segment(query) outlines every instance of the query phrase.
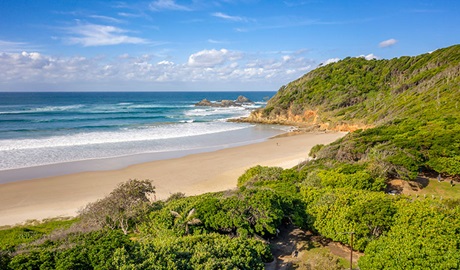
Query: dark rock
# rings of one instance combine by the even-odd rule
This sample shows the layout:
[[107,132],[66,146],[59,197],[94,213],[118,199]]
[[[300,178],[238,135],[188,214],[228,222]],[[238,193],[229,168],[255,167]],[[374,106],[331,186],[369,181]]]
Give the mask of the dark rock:
[[205,99],[204,99],[199,102],[194,105],[196,106],[212,106],[212,104],[209,100]]
[[223,100],[215,102],[212,102],[206,99],[204,99],[199,102],[195,104],[195,106],[199,106],[216,107],[229,107],[242,106],[242,104],[254,103],[252,101],[247,98],[243,96],[239,96],[235,101],[229,100]]
[[219,106],[224,107],[239,106],[241,105],[235,103],[234,101],[230,100],[222,100],[219,105]]
[[235,101],[237,103],[243,104],[244,103],[254,103],[251,100],[244,96],[240,95]]

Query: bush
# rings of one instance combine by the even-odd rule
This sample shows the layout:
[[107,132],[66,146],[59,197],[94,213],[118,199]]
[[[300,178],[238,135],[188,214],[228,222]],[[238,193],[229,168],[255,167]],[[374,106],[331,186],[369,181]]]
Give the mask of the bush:
[[455,156],[453,157],[437,157],[430,159],[427,163],[427,165],[433,169],[438,172],[442,172],[446,174],[454,176],[455,175],[460,175],[460,156]]
[[148,211],[151,204],[148,195],[155,193],[154,189],[155,189],[150,180],[138,180],[134,179],[127,182],[119,184],[108,196],[93,203],[88,204],[84,209],[80,211],[80,217],[83,223],[91,224],[102,228],[107,227],[111,229],[122,229],[125,235],[133,225],[145,216]]
[[324,147],[324,144],[318,144],[314,146],[313,146],[310,151],[309,154],[310,157],[315,158],[316,158],[316,154]]
[[118,231],[98,231],[86,234],[78,234],[70,236],[66,239],[54,242],[50,241],[34,248],[33,250],[19,254],[13,257],[8,265],[9,269],[111,269],[114,263],[114,259],[113,255],[117,249],[123,248],[129,252],[132,256],[136,256],[135,248],[136,244],[130,241],[129,238]]
[[152,242],[143,245],[141,249],[141,254],[143,261],[137,266],[141,269],[264,269],[264,263],[273,260],[268,246],[257,240],[252,239],[232,238],[215,234],[210,234],[206,235],[197,235],[178,238],[168,238],[156,239]]
[[436,202],[430,200],[412,201],[401,200],[395,219],[394,224],[389,232],[377,240],[370,243],[365,250],[366,255],[359,260],[360,269],[458,269],[460,266],[460,231],[459,208],[450,209]]
[[281,179],[280,178],[283,172],[283,169],[279,167],[270,167],[262,166],[258,165],[249,169],[242,175],[238,178],[238,187],[240,187],[259,181],[268,181]]
[[363,190],[354,190],[349,188],[343,189],[324,189],[306,188],[302,190],[307,206],[306,211],[310,217],[309,222],[309,226],[322,235],[328,238],[344,243],[349,244],[350,238],[349,233],[354,231],[355,237],[354,248],[363,251],[369,243],[380,237],[391,228],[396,211],[396,207],[392,198],[382,193]]

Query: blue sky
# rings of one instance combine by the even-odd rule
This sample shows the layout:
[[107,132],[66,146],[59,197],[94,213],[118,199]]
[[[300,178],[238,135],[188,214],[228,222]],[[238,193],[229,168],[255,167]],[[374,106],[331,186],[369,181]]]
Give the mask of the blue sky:
[[172,0],[119,1],[53,0],[0,0],[0,91],[105,91],[234,90],[275,90],[322,64],[332,62],[349,56],[386,59],[407,55],[412,56],[460,43],[460,0],[401,0],[395,1],[295,0],[275,1],[239,0],[190,1]]

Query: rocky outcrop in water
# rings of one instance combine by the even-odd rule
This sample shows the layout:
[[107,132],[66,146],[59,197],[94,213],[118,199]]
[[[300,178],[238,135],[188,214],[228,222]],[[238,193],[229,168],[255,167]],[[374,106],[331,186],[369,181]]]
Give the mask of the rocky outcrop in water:
[[230,107],[241,106],[244,104],[253,104],[253,102],[246,97],[240,95],[236,100],[224,100],[213,102],[209,101],[208,99],[204,99],[199,102],[194,105],[196,106],[217,107]]
[[253,102],[251,100],[244,96],[240,95],[235,101],[235,103],[243,104],[247,103],[251,103],[252,104]]

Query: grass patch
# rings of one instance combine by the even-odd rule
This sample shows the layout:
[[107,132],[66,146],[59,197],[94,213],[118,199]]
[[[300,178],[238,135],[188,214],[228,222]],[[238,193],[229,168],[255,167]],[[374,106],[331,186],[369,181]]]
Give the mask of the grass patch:
[[[301,270],[305,269],[320,269],[327,270],[344,269],[348,269],[350,264],[348,260],[342,257],[333,254],[328,247],[323,247],[319,246],[315,247],[302,251],[299,255],[299,261],[293,264],[293,268]],[[358,267],[357,261],[353,261],[353,269]]]
[[444,199],[460,199],[460,184],[455,182],[454,181],[454,186],[451,186],[448,179],[440,182],[436,181],[438,180],[430,179],[428,185],[419,191],[418,194],[424,196],[426,195],[427,198],[431,198],[433,195],[436,199],[441,197]]
[[44,235],[50,233],[56,229],[61,228],[67,228],[77,220],[74,218],[55,218],[53,219],[48,219],[41,221],[33,220],[27,221],[24,225],[20,225],[11,227],[4,227],[0,228],[0,250],[10,250],[17,246],[21,244],[26,244],[38,239]]

